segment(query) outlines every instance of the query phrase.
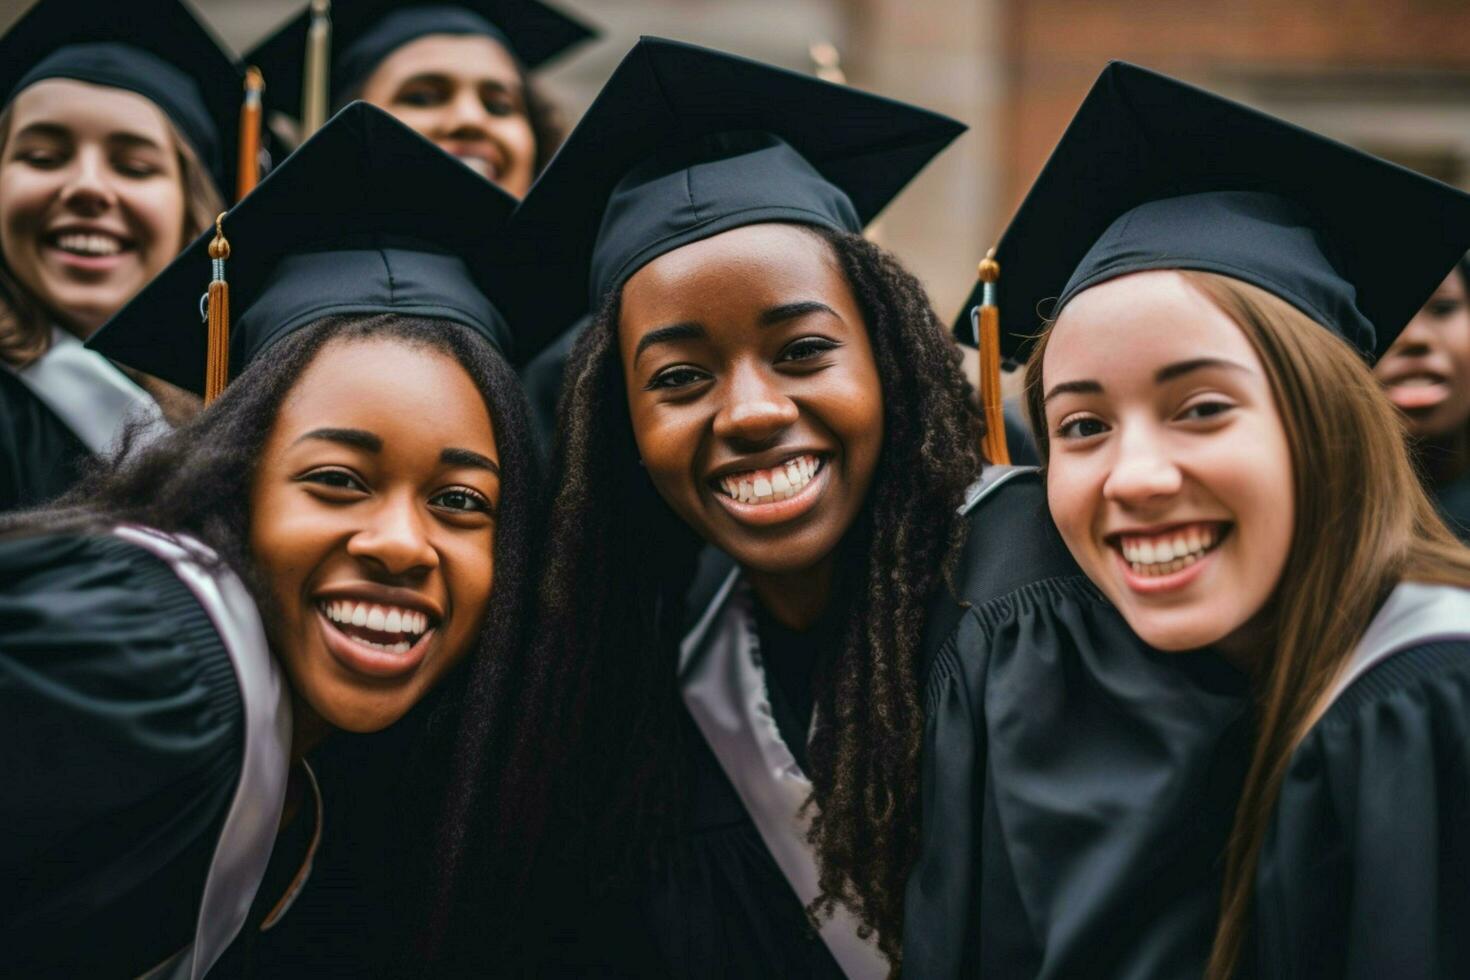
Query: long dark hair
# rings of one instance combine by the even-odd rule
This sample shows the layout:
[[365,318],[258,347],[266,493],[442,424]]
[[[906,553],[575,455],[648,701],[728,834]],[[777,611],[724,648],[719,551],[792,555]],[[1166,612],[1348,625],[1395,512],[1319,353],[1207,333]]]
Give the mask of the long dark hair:
[[495,542],[495,586],[475,648],[427,700],[410,715],[417,723],[406,785],[386,805],[401,806],[407,847],[390,879],[414,913],[400,918],[406,931],[399,945],[406,963],[432,964],[457,901],[473,901],[482,890],[463,873],[473,838],[481,838],[497,862],[491,869],[513,877],[519,873],[511,864],[526,852],[511,838],[521,830],[495,817],[502,803],[491,768],[514,736],[507,719],[522,655],[540,483],[528,405],[512,368],[481,336],[460,325],[437,319],[381,315],[364,318],[329,317],[296,332],[257,357],[210,407],[190,423],[147,446],[123,451],[119,458],[97,461],[79,485],[50,507],[9,517],[0,530],[10,534],[105,530],[123,521],[198,537],[240,574],[263,609],[272,602],[250,553],[249,486],[279,408],[303,372],[330,341],[387,338],[451,356],[466,370],[485,400],[494,427],[503,475]]
[[[883,388],[885,442],[867,501],[844,540],[847,624],[840,649],[818,671],[815,710],[820,721],[809,750],[816,808],[810,835],[818,855],[821,893],[810,912],[821,916],[841,901],[855,912],[896,968],[901,954],[903,891],[916,846],[919,821],[918,767],[922,732],[917,660],[927,600],[958,559],[966,528],[956,511],[979,468],[980,423],[959,359],[920,284],[886,253],[860,236],[815,230],[838,259],[863,312]],[[691,735],[676,684],[676,661],[687,588],[700,543],[665,504],[637,463],[617,343],[619,303],[616,293],[604,305],[569,357],[561,405],[546,567],[540,584],[535,676],[525,699],[539,730],[563,737],[547,767],[566,776],[557,798],[570,823],[583,822],[584,846],[568,859],[614,877],[638,876],[666,847],[685,810],[680,744]]]

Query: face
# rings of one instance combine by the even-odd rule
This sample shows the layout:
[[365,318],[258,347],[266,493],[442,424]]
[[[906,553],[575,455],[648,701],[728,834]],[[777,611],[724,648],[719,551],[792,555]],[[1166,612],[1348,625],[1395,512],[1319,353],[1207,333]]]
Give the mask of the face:
[[1294,521],[1293,466],[1286,435],[1264,367],[1244,333],[1229,317],[1175,272],[1144,272],[1108,281],[1078,294],[1062,311],[1045,350],[1042,378],[1050,446],[1047,473],[1049,506],[1064,540],[1081,567],[1146,643],[1171,652],[1215,645],[1230,653],[1252,656],[1259,647],[1245,642],[1277,585],[1288,554]]
[[251,496],[251,550],[272,590],[276,608],[269,632],[300,703],[334,728],[357,732],[375,731],[393,723],[429,692],[476,642],[492,587],[495,510],[500,492],[498,449],[488,409],[469,375],[449,356],[385,339],[330,342],[302,375],[282,405],[263,452]]
[[775,575],[810,569],[829,558],[858,513],[870,485],[883,441],[881,384],[862,313],[830,247],[812,232],[792,225],[770,224],[738,228],[669,252],[637,271],[623,289],[619,338],[628,402],[638,450],[657,491],[688,525],[750,570]]
[[534,175],[536,144],[528,116],[523,80],[509,52],[494,40],[481,36],[430,35],[403,45],[383,60],[364,85],[362,99],[380,107],[510,193],[520,198],[528,191]]
[[149,100],[131,92],[64,79],[40,81],[21,92],[12,103],[9,131],[0,162],[0,248],[12,273],[57,319],[84,338],[94,331],[171,261],[183,246],[186,206],[179,160],[170,126],[162,112]]
[[1451,272],[1374,368],[1390,399],[1405,414],[1410,434],[1423,439],[1438,439],[1465,428],[1470,419],[1470,312],[1464,276],[1458,270]]

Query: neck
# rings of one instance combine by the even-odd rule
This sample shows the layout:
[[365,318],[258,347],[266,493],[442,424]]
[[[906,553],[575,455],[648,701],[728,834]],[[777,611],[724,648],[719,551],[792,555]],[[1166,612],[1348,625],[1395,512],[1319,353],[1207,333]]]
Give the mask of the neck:
[[292,733],[290,759],[293,766],[323,742],[332,731],[331,726],[320,717],[303,698],[294,692],[291,696],[292,706]]
[[745,574],[763,607],[780,624],[794,630],[806,630],[819,620],[830,604],[833,592],[836,564],[834,556],[828,556],[816,565],[796,572],[768,573],[745,570]]
[[1419,463],[1432,486],[1439,486],[1450,482],[1462,475],[1470,466],[1470,427],[1462,425],[1446,433],[1417,440],[1415,448]]

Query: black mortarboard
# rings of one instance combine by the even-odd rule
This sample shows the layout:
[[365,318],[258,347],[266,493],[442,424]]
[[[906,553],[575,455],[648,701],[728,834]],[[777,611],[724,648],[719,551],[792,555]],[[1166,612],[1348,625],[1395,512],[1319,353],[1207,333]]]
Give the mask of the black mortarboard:
[[[516,200],[379,109],[357,101],[342,110],[222,219],[230,254],[224,271],[231,295],[230,372],[237,375],[252,358],[293,331],[330,315],[392,313],[448,319],[476,330],[509,355],[510,329],[486,293],[495,293],[493,248]],[[210,230],[200,237],[93,336],[87,345],[115,360],[197,393],[205,390],[207,339],[201,320],[201,297],[211,281]]]
[[[597,34],[591,27],[537,0],[461,0],[451,3],[420,0],[339,0],[331,6],[330,105],[350,97],[390,53],[419,38],[437,34],[487,36],[506,46],[529,71]],[[246,55],[245,61],[262,69],[267,85],[265,100],[268,107],[295,117],[300,111],[310,12],[305,9],[274,32]]]
[[514,221],[538,267],[525,269],[525,281],[537,284],[530,299],[543,330],[565,325],[651,260],[678,247],[746,224],[790,222],[860,232],[935,155],[966,129],[960,122],[916,107],[740,57],[674,41],[645,37],[629,52],[524,201]]
[[222,194],[234,194],[237,167],[238,121],[243,94],[243,73],[229,52],[180,0],[39,0],[0,40],[0,90],[6,103],[27,86],[46,79],[65,78],[132,91],[152,101],[166,114],[214,177]]
[[[1047,318],[1083,288],[1130,272],[1172,268],[1221,273],[1267,289],[1372,356],[1383,353],[1470,244],[1470,196],[1381,159],[1186,84],[1133,65],[1114,61],[1103,70],[995,250],[1001,273],[996,283],[1003,351],[1021,358]],[[982,294],[978,287],[954,325],[958,337],[972,339],[971,310]]]

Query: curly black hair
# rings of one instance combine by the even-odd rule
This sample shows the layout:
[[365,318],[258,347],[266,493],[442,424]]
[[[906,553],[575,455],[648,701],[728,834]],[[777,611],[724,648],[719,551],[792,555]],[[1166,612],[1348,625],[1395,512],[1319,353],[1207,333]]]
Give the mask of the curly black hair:
[[64,531],[102,532],[123,521],[191,535],[209,545],[245,581],[258,605],[268,611],[273,601],[250,553],[250,486],[265,443],[283,401],[307,367],[329,343],[381,337],[451,356],[465,369],[484,398],[494,427],[503,475],[495,542],[495,586],[475,648],[427,700],[404,720],[415,726],[407,780],[384,805],[399,808],[406,848],[388,877],[413,915],[400,917],[404,932],[384,948],[397,947],[414,969],[433,963],[457,905],[480,895],[464,873],[471,847],[484,846],[499,859],[497,870],[512,877],[520,873],[512,864],[525,851],[512,836],[523,829],[495,818],[498,801],[493,767],[517,737],[507,722],[524,645],[540,487],[537,453],[525,396],[511,366],[480,335],[465,327],[439,319],[382,315],[367,317],[329,317],[295,332],[257,357],[209,408],[188,424],[147,445],[132,444],[114,458],[96,461],[75,488],[47,508],[6,516],[0,534],[19,535]]
[[[897,970],[901,955],[903,888],[916,851],[919,822],[918,777],[922,730],[918,653],[927,601],[957,564],[967,530],[957,510],[979,470],[980,420],[956,350],[918,281],[882,250],[860,236],[813,228],[816,241],[835,254],[863,312],[882,386],[885,441],[868,498],[844,540],[847,624],[841,646],[816,673],[815,712],[819,722],[810,746],[814,812],[810,838],[818,854],[821,894],[809,912],[819,917],[840,902],[852,909]],[[539,730],[561,734],[544,765],[566,777],[554,797],[567,817],[558,839],[584,825],[583,847],[563,852],[609,881],[633,879],[668,850],[687,808],[681,746],[693,734],[677,688],[676,663],[687,589],[701,543],[664,503],[637,462],[618,347],[619,297],[610,295],[571,353],[560,406],[546,565],[540,580],[535,660],[542,672],[530,681],[525,702]]]

